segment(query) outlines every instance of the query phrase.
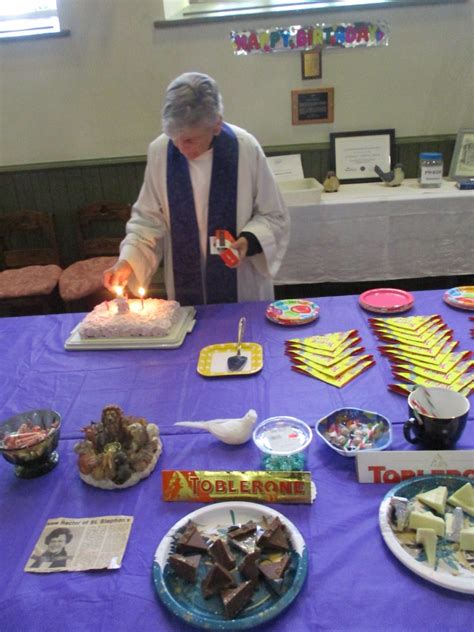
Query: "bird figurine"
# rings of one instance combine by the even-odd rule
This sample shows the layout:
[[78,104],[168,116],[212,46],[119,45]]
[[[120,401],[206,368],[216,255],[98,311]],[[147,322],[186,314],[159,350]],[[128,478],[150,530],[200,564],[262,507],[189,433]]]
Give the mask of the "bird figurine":
[[403,181],[405,176],[403,168],[401,163],[397,163],[394,169],[387,172],[383,172],[381,168],[377,165],[375,165],[374,170],[377,175],[382,179],[387,186],[399,186]]
[[323,187],[325,192],[337,192],[339,188],[340,184],[339,180],[336,175],[335,171],[328,171],[325,179],[323,183]]
[[252,434],[257,418],[257,414],[255,410],[251,409],[242,418],[230,419],[218,419],[206,421],[190,421],[176,422],[175,425],[205,430],[209,432],[224,443],[232,445],[239,445],[248,441]]

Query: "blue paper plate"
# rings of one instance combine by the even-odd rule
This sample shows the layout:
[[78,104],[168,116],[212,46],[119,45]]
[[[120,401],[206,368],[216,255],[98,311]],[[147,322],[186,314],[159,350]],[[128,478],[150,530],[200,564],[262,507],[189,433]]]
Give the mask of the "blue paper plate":
[[[191,625],[205,629],[232,630],[248,629],[274,618],[291,604],[301,589],[307,573],[308,557],[305,543],[299,531],[284,515],[266,506],[247,502],[225,502],[207,506],[188,514],[174,525],[163,538],[156,551],[153,566],[153,576],[155,588],[160,599],[175,615]],[[185,527],[190,520],[197,525],[200,531],[205,534],[217,533],[219,529],[226,529],[232,525],[241,524],[251,520],[261,524],[264,517],[268,522],[277,516],[286,527],[292,544],[291,562],[283,580],[287,585],[282,595],[277,595],[262,581],[249,603],[238,615],[235,619],[225,619],[220,598],[215,596],[205,600],[201,593],[201,581],[207,570],[201,562],[197,582],[191,585],[177,578],[167,565],[168,558],[174,547],[174,535]]]
[[[404,497],[410,500],[415,499],[417,494],[426,492],[440,486],[447,486],[449,496],[468,482],[473,482],[472,478],[458,476],[436,475],[427,475],[406,480],[393,487],[386,495],[380,506],[379,513],[379,524],[383,538],[389,549],[399,561],[416,574],[433,583],[448,589],[463,593],[474,594],[474,554],[470,552],[460,552],[457,544],[451,542],[442,537],[438,537],[437,546],[437,555],[438,563],[436,568],[431,568],[426,562],[426,557],[421,547],[415,543],[415,530],[397,532],[392,526],[390,515],[390,500],[392,496]],[[465,522],[474,527],[474,518],[465,513]],[[447,504],[446,511],[452,511],[453,507]]]

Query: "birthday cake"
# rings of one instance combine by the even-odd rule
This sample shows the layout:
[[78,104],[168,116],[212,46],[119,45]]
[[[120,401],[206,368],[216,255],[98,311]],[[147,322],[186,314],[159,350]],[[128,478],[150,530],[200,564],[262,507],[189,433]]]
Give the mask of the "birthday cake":
[[78,330],[81,338],[118,338],[141,337],[162,337],[167,335],[178,318],[180,307],[179,302],[160,299],[126,299],[122,297],[109,301],[105,301],[96,306],[84,319],[80,324]]

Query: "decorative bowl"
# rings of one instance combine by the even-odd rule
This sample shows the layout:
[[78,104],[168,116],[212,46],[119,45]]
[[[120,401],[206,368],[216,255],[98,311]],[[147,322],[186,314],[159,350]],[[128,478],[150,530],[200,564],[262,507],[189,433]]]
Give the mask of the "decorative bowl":
[[357,408],[338,408],[316,422],[315,427],[316,432],[327,445],[339,454],[346,457],[353,457],[360,451],[374,451],[386,449],[391,444],[392,438],[391,422],[381,414]]
[[33,478],[43,475],[55,467],[59,460],[59,456],[56,450],[60,434],[61,418],[56,411],[45,409],[39,409],[20,413],[5,420],[0,423],[0,452],[7,461],[15,465],[15,474],[21,478]]
[[311,428],[303,421],[293,417],[285,416],[275,416],[267,419],[258,424],[253,433],[253,441],[262,454],[262,464],[265,470],[294,471],[304,470],[306,465],[307,449],[312,439],[313,435]]

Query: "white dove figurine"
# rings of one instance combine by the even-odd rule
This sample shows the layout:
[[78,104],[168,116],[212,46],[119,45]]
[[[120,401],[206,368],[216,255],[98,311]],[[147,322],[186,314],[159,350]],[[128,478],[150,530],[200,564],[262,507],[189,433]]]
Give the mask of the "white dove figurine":
[[227,444],[234,445],[242,444],[248,441],[252,434],[255,423],[257,418],[257,414],[255,410],[251,409],[242,418],[230,419],[218,419],[206,421],[191,421],[175,422],[175,425],[183,426],[200,429],[204,429],[212,434],[218,439]]

